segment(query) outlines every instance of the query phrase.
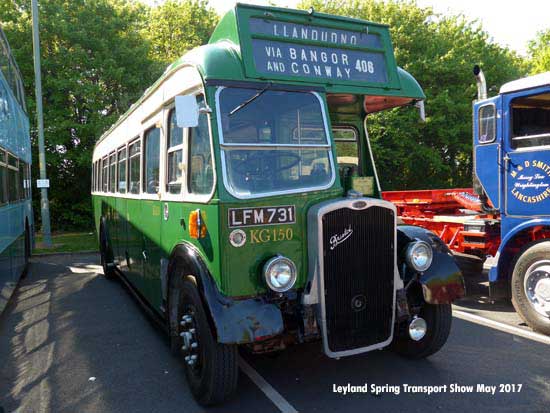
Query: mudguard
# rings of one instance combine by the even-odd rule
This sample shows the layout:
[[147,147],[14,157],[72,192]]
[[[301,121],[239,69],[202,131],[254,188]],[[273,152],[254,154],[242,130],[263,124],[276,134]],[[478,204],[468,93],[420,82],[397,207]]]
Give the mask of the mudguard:
[[432,304],[448,304],[465,295],[465,286],[463,277],[460,270],[456,264],[452,255],[446,244],[430,231],[420,227],[404,225],[397,226],[398,236],[398,249],[398,254],[404,254],[403,250],[407,243],[416,240],[424,241],[432,246],[434,255],[432,264],[429,269],[420,275],[419,280],[422,286],[423,295],[426,302]]
[[248,343],[279,334],[284,330],[283,321],[280,309],[275,305],[267,302],[260,297],[251,299],[235,300],[225,296],[220,293],[199,252],[195,247],[187,243],[182,243],[175,248],[168,267],[168,274],[173,274],[173,265],[183,265],[188,272],[196,277],[197,285],[206,311],[210,319],[211,326],[219,343],[230,344],[241,344]]

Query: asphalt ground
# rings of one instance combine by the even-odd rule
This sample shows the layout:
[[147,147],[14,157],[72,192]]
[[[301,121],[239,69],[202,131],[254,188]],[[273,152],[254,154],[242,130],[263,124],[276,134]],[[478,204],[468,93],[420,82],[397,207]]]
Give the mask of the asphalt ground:
[[[180,361],[171,355],[167,339],[120,283],[102,278],[98,256],[92,255],[34,257],[29,274],[21,283],[9,306],[0,318],[0,404],[6,412],[247,412],[261,413],[278,412],[416,412],[447,411],[550,412],[550,338],[536,335],[523,325],[508,302],[490,304],[480,290],[455,306],[456,313],[478,317],[473,321],[455,317],[449,341],[442,350],[426,360],[412,361],[404,359],[388,351],[378,351],[355,357],[332,360],[323,355],[320,343],[296,346],[275,357],[242,355],[239,386],[236,396],[221,407],[205,409],[195,403],[188,389]],[[412,386],[447,386],[434,394],[405,392],[405,384]],[[346,385],[361,386],[366,384],[367,393],[342,394]],[[480,392],[476,387],[482,384],[497,386],[495,394]],[[386,386],[379,395],[373,394],[373,386]],[[456,389],[456,385],[474,387]],[[501,390],[499,385],[513,385]],[[499,330],[490,323],[501,325]]]

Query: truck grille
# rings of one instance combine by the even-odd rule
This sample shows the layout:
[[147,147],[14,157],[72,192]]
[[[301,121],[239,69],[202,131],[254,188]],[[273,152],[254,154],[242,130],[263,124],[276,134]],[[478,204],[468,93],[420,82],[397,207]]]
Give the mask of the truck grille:
[[394,212],[390,209],[379,206],[372,206],[366,209],[356,210],[349,208],[341,208],[327,213],[322,217],[323,261],[326,327],[329,349],[333,352],[345,351],[369,346],[386,341],[390,338],[392,330],[394,295],[394,249],[395,219]]

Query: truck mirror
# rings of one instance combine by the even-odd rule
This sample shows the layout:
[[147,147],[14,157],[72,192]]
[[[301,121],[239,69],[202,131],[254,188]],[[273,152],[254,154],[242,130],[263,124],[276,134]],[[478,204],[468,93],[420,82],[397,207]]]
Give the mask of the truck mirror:
[[183,95],[181,96],[176,96],[175,98],[176,120],[177,126],[181,128],[190,128],[198,126],[199,116],[199,108],[195,95]]
[[416,106],[419,110],[420,118],[422,122],[425,122],[426,120],[425,108],[424,101],[422,100],[415,102],[415,108]]

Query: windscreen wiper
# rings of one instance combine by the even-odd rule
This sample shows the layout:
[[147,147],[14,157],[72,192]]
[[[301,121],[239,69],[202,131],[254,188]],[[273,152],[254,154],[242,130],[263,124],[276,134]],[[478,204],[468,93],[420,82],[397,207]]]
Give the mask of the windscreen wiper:
[[270,81],[264,88],[250,98],[239,105],[233,109],[229,112],[229,116],[233,115],[237,112],[242,109],[255,100],[259,97],[273,85]]

